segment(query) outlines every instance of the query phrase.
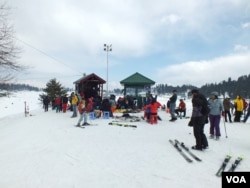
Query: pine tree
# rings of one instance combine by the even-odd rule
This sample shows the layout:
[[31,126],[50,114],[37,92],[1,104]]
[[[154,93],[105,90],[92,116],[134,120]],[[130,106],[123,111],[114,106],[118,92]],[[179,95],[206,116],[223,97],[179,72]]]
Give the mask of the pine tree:
[[42,90],[46,93],[45,94],[41,94],[40,96],[41,100],[47,95],[49,97],[50,101],[52,101],[58,96],[62,96],[66,94],[67,92],[67,90],[63,87],[62,86],[55,78],[53,79],[52,79],[46,84],[46,88]]

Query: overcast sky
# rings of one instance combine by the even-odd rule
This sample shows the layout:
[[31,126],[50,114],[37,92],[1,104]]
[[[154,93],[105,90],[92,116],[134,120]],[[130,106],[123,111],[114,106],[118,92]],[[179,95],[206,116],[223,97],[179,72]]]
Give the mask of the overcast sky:
[[94,73],[107,81],[107,54],[104,50],[104,44],[112,44],[112,50],[108,55],[108,71],[109,89],[121,88],[120,81],[137,72],[142,74],[158,83],[166,83],[174,86],[186,84],[194,85],[199,87],[207,83],[217,83],[230,77],[235,80],[242,75],[248,75],[250,71],[250,0],[120,0],[7,0],[7,4],[11,9],[10,22],[14,25],[16,43],[22,50],[19,62],[31,68],[18,75],[18,82],[26,83],[41,87],[45,86],[50,79],[55,78],[65,87],[73,87],[73,82],[80,78],[84,73],[89,74]]

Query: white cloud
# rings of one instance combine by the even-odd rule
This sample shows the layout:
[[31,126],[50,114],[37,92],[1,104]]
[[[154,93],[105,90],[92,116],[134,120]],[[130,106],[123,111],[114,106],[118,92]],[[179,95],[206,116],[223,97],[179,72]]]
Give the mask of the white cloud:
[[250,26],[250,22],[245,22],[247,23],[243,23],[242,26],[241,24],[242,28],[249,28]]
[[177,15],[171,14],[167,16],[164,16],[161,20],[162,23],[170,24],[174,24],[178,22],[178,21],[182,19]]
[[236,45],[235,44],[234,50],[237,51],[248,51],[249,49],[249,47],[244,45],[238,45],[240,44]]
[[[140,71],[142,67],[149,67],[145,74],[159,75],[157,71],[153,73],[154,67],[162,67],[163,62],[176,62],[174,66],[166,66],[168,70],[161,70],[162,76],[155,80],[160,83],[170,81],[174,84],[198,83],[192,76],[197,75],[206,82],[210,82],[210,78],[218,79],[214,76],[206,77],[199,73],[208,71],[216,58],[212,60],[201,61],[202,55],[195,61],[191,61],[201,50],[203,55],[211,58],[219,56],[216,47],[220,49],[222,54],[229,53],[228,47],[238,43],[235,47],[235,52],[248,52],[250,43],[246,29],[244,35],[237,30],[229,31],[225,34],[225,25],[236,25],[243,22],[242,27],[249,27],[242,12],[247,12],[248,0],[191,0],[186,3],[181,0],[158,0],[154,1],[148,0],[135,1],[131,0],[109,0],[105,1],[99,0],[74,0],[70,1],[66,0],[42,0],[21,0],[8,0],[8,5],[13,7],[12,13],[13,23],[18,38],[39,49],[60,61],[60,63],[47,56],[33,50],[29,46],[22,45],[24,51],[21,55],[20,62],[33,67],[27,75],[33,78],[47,75],[47,77],[64,75],[66,82],[70,84],[75,80],[66,80],[66,76],[74,76],[83,72],[90,73],[94,72],[103,76],[106,70],[106,55],[103,49],[103,43],[113,44],[111,67],[113,72],[121,72],[129,76],[132,70]],[[188,73],[184,80],[179,77],[184,74]],[[110,80],[121,80],[124,78],[110,78]],[[192,47],[192,53],[186,55]],[[130,60],[132,67],[127,65]],[[188,69],[183,69],[184,64]],[[209,55],[205,54],[206,49]],[[149,66],[153,63],[153,68]],[[120,85],[111,83],[110,85]]]
[[231,54],[227,56],[215,58],[210,60],[194,61],[190,61],[179,64],[167,66],[160,69],[158,69],[157,78],[159,81],[159,83],[167,83],[171,84],[175,86],[178,85],[180,86],[184,84],[188,84],[200,87],[201,86],[207,84],[214,83],[218,83],[224,80],[227,80],[229,77],[236,81],[240,76],[244,75],[248,75],[250,73],[249,69],[250,51],[242,53]]

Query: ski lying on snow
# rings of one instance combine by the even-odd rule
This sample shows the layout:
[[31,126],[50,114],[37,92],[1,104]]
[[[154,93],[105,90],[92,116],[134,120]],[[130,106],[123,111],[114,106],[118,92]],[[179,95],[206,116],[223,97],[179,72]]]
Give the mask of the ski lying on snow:
[[234,172],[237,167],[239,164],[243,159],[243,158],[244,157],[241,156],[237,157],[237,158],[233,163],[228,171],[229,172]]
[[140,120],[139,116],[138,118],[137,116],[136,118],[131,116],[129,117],[120,117],[116,116],[115,119],[119,121],[123,121],[134,122],[139,122]]
[[187,154],[188,152],[194,159],[198,161],[202,161],[202,160],[190,151],[188,147],[187,148],[183,142],[180,143],[176,138],[175,141],[175,142],[181,146],[186,152],[187,150]]
[[176,149],[184,158],[187,162],[191,163],[192,161],[182,150],[177,143],[172,140],[169,140],[169,141]]
[[223,173],[227,165],[232,157],[230,154],[227,154],[226,157],[225,157],[223,162],[221,166],[218,170],[216,174],[216,176],[221,177],[222,173],[222,171]]
[[110,122],[109,125],[115,125],[124,127],[128,127],[137,128],[137,125],[128,124],[124,123],[116,122]]

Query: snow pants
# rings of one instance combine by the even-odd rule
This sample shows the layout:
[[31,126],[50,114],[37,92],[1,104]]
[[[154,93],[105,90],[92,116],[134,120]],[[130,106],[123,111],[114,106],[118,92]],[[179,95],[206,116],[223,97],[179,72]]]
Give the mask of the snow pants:
[[176,119],[177,118],[175,114],[176,103],[170,103],[170,111],[171,117],[172,119]]
[[72,117],[77,117],[77,105],[75,104],[72,105],[73,109],[73,113]]
[[193,131],[196,142],[196,147],[201,149],[208,146],[208,142],[205,134],[204,133],[204,125],[205,127],[204,121],[204,117],[195,117],[193,120]]
[[209,117],[210,125],[210,134],[213,135],[217,136],[221,136],[220,129],[220,123],[221,115],[211,115],[210,113]]
[[87,123],[87,115],[89,115],[85,112],[81,114],[80,113],[80,117],[77,124],[80,125],[81,121],[84,120],[84,123]]
[[68,104],[64,103],[62,105],[62,111],[65,113],[67,109],[67,105]]

